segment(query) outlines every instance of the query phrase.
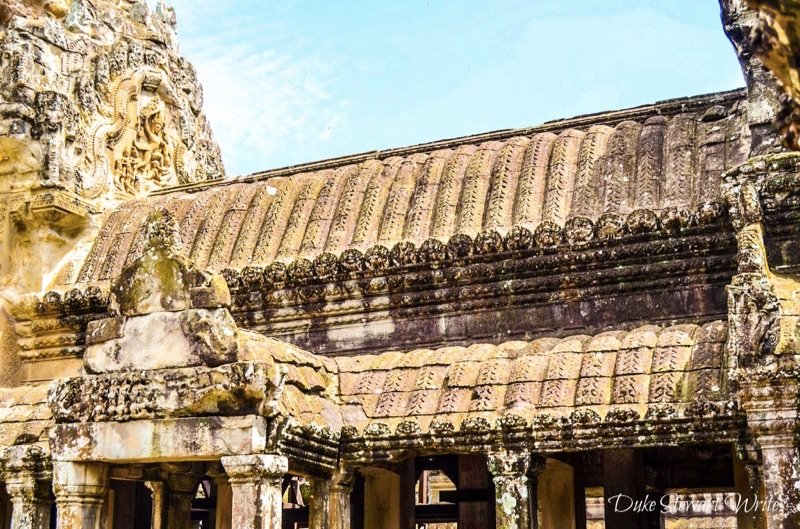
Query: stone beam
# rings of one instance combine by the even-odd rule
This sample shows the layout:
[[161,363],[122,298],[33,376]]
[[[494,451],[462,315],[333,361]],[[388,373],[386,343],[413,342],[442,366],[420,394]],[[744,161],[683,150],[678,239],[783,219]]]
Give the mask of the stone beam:
[[[259,416],[247,416],[191,418],[134,421],[118,423],[108,422],[64,424],[56,425],[51,431],[51,447],[54,459],[78,461],[103,461],[123,463],[136,462],[162,462],[218,459],[223,456],[263,452],[267,442],[267,419]],[[119,439],[126,439],[122,444]]]

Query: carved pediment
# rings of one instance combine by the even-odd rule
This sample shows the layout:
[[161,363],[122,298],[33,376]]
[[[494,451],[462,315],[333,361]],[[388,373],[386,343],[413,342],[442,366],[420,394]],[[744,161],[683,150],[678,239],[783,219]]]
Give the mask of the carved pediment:
[[128,2],[74,0],[70,2],[45,2],[45,7],[14,10],[0,38],[0,160],[0,176],[13,177],[17,186],[41,185],[76,191],[83,198],[98,199],[115,195],[141,195],[158,188],[224,176],[220,154],[202,110],[202,94],[193,67],[178,55],[174,29],[174,13],[161,3],[152,13],[144,1]]

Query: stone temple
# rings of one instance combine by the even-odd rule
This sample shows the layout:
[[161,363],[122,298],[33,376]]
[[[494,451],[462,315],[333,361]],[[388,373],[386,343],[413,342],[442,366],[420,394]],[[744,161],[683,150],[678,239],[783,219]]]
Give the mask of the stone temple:
[[177,51],[175,12],[161,1],[151,10],[143,0],[5,0],[0,3],[0,529],[349,529],[650,529],[800,529],[800,155],[800,6],[792,0],[722,0],[722,25],[742,66],[746,89],[678,99],[497,132],[328,160],[228,179],[207,120],[194,68]]

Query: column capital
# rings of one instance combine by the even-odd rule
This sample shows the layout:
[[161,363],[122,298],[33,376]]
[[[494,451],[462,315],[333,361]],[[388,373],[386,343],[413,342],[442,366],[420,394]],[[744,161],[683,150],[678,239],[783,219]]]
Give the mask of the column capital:
[[72,529],[95,529],[100,526],[102,518],[102,510],[109,487],[109,467],[107,463],[93,462],[83,462],[53,461],[53,488],[56,497],[57,513],[57,527]]
[[544,470],[546,463],[546,459],[541,456],[532,454],[528,452],[503,450],[488,454],[488,465],[490,473],[495,477],[508,477],[517,476],[536,477]]
[[98,462],[75,462],[53,461],[53,487],[58,503],[74,501],[78,503],[86,503],[94,501],[100,503],[104,500],[109,484],[109,472],[107,464]]
[[53,501],[53,495],[51,482],[52,476],[49,459],[41,448],[36,446],[29,447],[15,446],[4,451],[3,456],[4,461],[0,477],[5,483],[6,490],[12,501],[13,507],[12,517],[17,524],[22,527],[42,527],[49,526],[50,507]]
[[258,455],[229,456],[221,458],[221,462],[228,476],[232,492],[232,527],[239,529],[276,529],[281,527],[282,513],[282,495],[281,480],[288,470],[288,461],[286,457],[277,455]]
[[284,456],[268,454],[258,454],[256,455],[230,456],[221,458],[221,462],[228,476],[231,483],[254,481],[270,478],[282,478],[288,471],[288,459]]

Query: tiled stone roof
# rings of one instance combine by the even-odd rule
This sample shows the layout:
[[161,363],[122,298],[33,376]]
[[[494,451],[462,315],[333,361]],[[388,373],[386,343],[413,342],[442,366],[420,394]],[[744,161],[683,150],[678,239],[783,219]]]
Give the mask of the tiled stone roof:
[[254,175],[237,180],[176,191],[130,202],[109,214],[87,257],[78,256],[60,273],[57,284],[91,283],[112,278],[142,251],[144,218],[155,208],[172,210],[182,227],[183,251],[198,267],[217,270],[313,258],[325,253],[338,255],[349,249],[365,250],[378,244],[390,248],[399,241],[419,244],[431,238],[445,241],[456,234],[474,235],[492,229],[503,235],[518,226],[532,230],[547,222],[562,226],[572,217],[586,217],[594,220],[607,211],[624,215],[636,209],[694,208],[718,198],[721,173],[747,159],[749,143],[742,92],[736,91],[558,122],[534,128],[486,134],[480,136],[340,159]]
[[465,422],[486,420],[492,427],[507,412],[531,421],[542,414],[557,418],[574,417],[576,413],[602,421],[629,415],[641,418],[668,410],[680,417],[700,402],[725,401],[722,369],[726,325],[719,320],[702,325],[644,326],[628,331],[612,331],[592,336],[580,335],[562,339],[544,338],[530,342],[516,341],[496,345],[484,344],[337,358],[345,423],[362,431],[378,424],[386,425],[392,433],[402,423],[415,420],[423,432],[437,427],[431,423],[447,422],[457,427]]

